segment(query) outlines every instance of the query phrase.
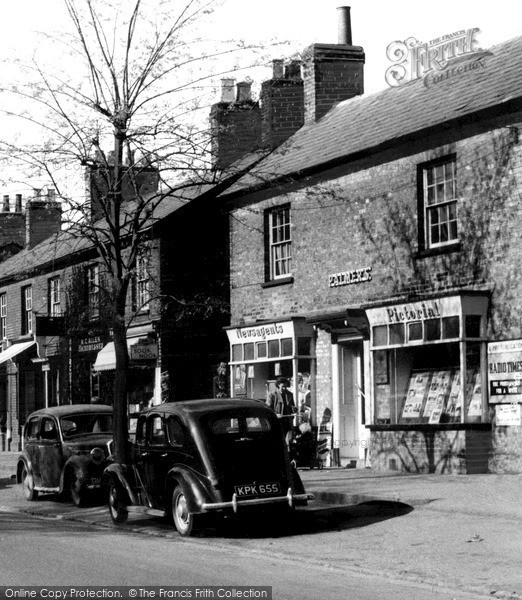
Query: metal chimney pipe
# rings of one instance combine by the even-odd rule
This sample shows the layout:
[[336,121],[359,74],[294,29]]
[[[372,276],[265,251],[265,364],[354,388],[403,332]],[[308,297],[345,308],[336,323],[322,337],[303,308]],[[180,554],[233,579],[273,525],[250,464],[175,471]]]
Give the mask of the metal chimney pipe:
[[352,35],[351,26],[350,7],[348,6],[337,7],[338,13],[338,44],[343,45],[352,45]]

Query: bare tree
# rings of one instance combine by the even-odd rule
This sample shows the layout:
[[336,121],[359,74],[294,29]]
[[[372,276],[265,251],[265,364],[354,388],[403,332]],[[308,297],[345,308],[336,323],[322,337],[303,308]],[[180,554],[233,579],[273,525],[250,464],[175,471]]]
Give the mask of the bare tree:
[[[214,181],[215,173],[208,162],[209,138],[205,121],[198,117],[201,108],[206,108],[212,79],[237,67],[231,59],[237,51],[245,52],[245,44],[225,42],[211,45],[197,34],[216,0],[134,0],[128,3],[115,0],[63,0],[70,27],[58,36],[48,36],[53,43],[48,49],[47,61],[41,62],[38,57],[17,66],[21,78],[3,91],[7,114],[38,130],[23,141],[5,140],[0,145],[9,164],[52,182],[65,206],[68,234],[93,243],[103,263],[112,310],[112,326],[116,357],[114,396],[115,450],[120,461],[126,458],[127,420],[126,389],[129,358],[126,341],[126,317],[128,289],[136,268],[136,259],[160,203],[174,197],[183,198],[189,188]],[[62,182],[84,169],[89,173],[91,202],[85,202],[85,194],[73,194]],[[250,65],[261,59],[248,54]]]

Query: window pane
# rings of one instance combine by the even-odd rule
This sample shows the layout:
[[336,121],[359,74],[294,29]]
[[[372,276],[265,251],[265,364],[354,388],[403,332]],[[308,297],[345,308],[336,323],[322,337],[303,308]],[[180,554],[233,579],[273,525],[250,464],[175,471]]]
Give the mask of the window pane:
[[298,337],[297,342],[297,354],[307,356],[311,355],[311,338],[305,337]]
[[291,356],[293,352],[293,349],[292,338],[285,338],[281,340],[281,356]]
[[242,348],[242,344],[235,344],[237,345],[232,345],[232,360],[233,362],[243,360]]
[[244,345],[244,360],[253,360],[254,358],[254,344],[252,343],[248,343]]
[[390,344],[401,344],[405,342],[405,329],[404,324],[400,323],[401,324],[394,324],[389,326],[390,340]]
[[423,333],[422,322],[414,322],[408,324],[408,337],[409,341],[415,341],[423,339]]
[[442,337],[445,339],[454,338],[458,338],[460,334],[459,327],[460,320],[458,316],[452,317],[446,317],[442,319]]
[[381,326],[377,326],[373,327],[373,346],[384,346],[388,345],[388,327],[385,325]]
[[466,315],[465,322],[465,336],[470,337],[477,338],[481,336],[481,315]]
[[260,342],[256,344],[257,348],[257,358],[263,358],[267,356],[267,346],[266,342]]
[[441,338],[441,319],[429,319],[425,321],[425,340],[428,341],[437,340]]
[[272,340],[268,341],[268,357],[271,358],[276,358],[280,356],[279,351],[279,340]]

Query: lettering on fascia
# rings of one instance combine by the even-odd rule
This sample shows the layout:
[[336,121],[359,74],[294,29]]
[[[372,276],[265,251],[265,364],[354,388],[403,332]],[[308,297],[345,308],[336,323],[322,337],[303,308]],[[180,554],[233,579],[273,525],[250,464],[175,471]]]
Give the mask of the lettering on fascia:
[[429,303],[422,303],[418,306],[413,307],[403,306],[398,307],[396,306],[387,308],[388,323],[392,324],[397,323],[430,319],[434,318],[438,318],[442,317],[439,305],[436,301]]
[[370,282],[372,279],[372,270],[371,266],[366,268],[358,269],[329,275],[329,288],[344,286],[366,282]]

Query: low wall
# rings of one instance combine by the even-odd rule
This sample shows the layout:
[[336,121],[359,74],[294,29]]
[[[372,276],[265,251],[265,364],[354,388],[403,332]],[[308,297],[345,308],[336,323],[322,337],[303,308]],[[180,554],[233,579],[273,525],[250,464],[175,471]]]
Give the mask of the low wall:
[[378,425],[368,426],[371,431],[370,456],[372,469],[379,472],[392,471],[411,473],[466,474],[488,472],[488,464],[491,454],[491,424],[445,424],[436,426],[424,425]]

